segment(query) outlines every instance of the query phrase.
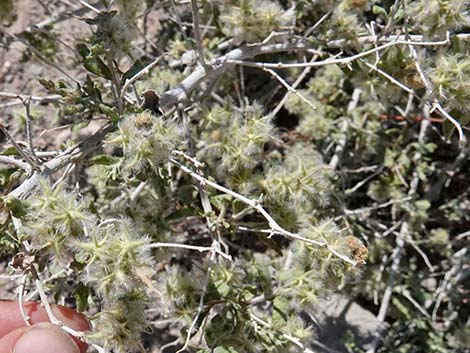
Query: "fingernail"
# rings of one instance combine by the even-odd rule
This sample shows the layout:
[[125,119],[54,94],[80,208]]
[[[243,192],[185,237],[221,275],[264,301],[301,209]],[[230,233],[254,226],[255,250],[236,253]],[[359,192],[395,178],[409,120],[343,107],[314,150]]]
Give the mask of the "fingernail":
[[79,353],[78,347],[70,336],[58,326],[48,323],[38,323],[25,331],[25,333],[19,338],[14,347],[13,353]]

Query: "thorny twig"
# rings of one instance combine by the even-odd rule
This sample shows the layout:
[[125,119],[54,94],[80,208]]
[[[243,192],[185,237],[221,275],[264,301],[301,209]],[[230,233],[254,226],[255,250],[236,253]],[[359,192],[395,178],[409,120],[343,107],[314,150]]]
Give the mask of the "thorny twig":
[[302,241],[320,247],[325,248],[337,257],[350,264],[353,266],[357,266],[357,261],[355,261],[346,256],[341,254],[328,245],[327,243],[306,238],[294,233],[288,231],[281,227],[261,205],[258,200],[253,200],[225,187],[220,185],[205,178],[173,159],[169,160],[179,168],[179,169],[188,174],[202,184],[207,185],[233,197],[241,201],[254,209],[266,219],[271,229],[271,234],[279,234],[291,239]]

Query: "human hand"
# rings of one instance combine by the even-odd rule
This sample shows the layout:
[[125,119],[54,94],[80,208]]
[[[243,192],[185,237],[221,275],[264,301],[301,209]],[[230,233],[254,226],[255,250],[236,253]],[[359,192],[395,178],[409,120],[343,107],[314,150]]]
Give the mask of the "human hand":
[[[56,325],[50,323],[45,309],[37,302],[25,302],[23,306],[32,326],[27,327],[21,314],[18,302],[6,300],[0,300],[0,353],[85,353],[87,349],[87,345],[76,338],[72,337]],[[65,325],[78,331],[85,331],[89,329],[89,324],[83,315],[71,309],[58,305],[52,305],[52,310],[58,320],[62,321]]]

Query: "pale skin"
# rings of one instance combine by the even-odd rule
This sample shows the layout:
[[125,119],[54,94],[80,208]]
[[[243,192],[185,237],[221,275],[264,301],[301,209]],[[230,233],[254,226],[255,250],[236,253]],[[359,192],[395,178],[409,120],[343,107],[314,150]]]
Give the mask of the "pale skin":
[[[23,306],[29,318],[30,326],[27,325],[22,315],[17,301],[0,300],[0,353],[47,353],[85,353],[88,347],[86,344],[70,336],[64,331],[56,325],[50,323],[45,309],[37,302],[24,302]],[[90,328],[89,324],[85,317],[74,310],[58,305],[53,305],[52,309],[56,317],[67,326],[78,331],[85,331]]]

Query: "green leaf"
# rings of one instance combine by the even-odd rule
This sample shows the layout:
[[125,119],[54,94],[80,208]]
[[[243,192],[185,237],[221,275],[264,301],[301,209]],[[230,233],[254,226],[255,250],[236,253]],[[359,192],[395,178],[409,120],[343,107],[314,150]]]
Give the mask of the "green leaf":
[[238,353],[238,351],[236,350],[231,346],[228,347],[220,346],[213,349],[205,349],[197,351],[197,353]]
[[423,146],[425,150],[425,151],[429,153],[433,153],[437,148],[438,146],[434,143],[427,143]]
[[100,91],[97,87],[93,80],[91,79],[90,75],[87,75],[85,83],[83,87],[84,92],[91,98],[96,101],[97,101],[101,102],[102,100],[101,92]]
[[93,165],[111,165],[117,163],[118,159],[115,157],[110,156],[105,154],[100,154],[102,155],[98,155],[90,159],[90,164]]
[[194,208],[190,207],[183,207],[171,213],[167,216],[165,217],[165,221],[168,222],[172,223],[173,222],[177,222],[188,217],[198,215],[198,213]]
[[71,130],[75,132],[76,131],[78,131],[88,126],[90,122],[91,121],[85,121],[77,123],[72,126]]
[[409,320],[412,317],[410,312],[407,306],[402,303],[398,298],[394,297],[392,298],[392,302],[395,307],[405,318]]
[[419,210],[426,211],[430,208],[431,205],[429,201],[427,200],[417,200],[415,204],[416,204],[416,206]]
[[56,93],[57,90],[55,85],[53,81],[39,77],[38,80],[39,84],[40,84],[50,93]]
[[285,297],[279,296],[275,297],[275,298],[273,302],[272,323],[272,327],[275,329],[279,329],[283,328],[286,324],[288,319],[289,304],[289,300]]
[[77,309],[79,312],[83,312],[88,309],[88,299],[90,292],[89,288],[81,282],[78,282],[77,286],[75,287],[74,296],[76,303]]
[[386,10],[380,6],[374,5],[372,9],[372,12],[377,15],[382,15],[386,18],[388,18],[388,15]]
[[97,63],[101,74],[99,75],[109,80],[113,80],[113,76],[110,68],[103,62],[101,58],[97,57],[95,57],[95,59]]
[[78,43],[76,46],[76,49],[79,54],[84,58],[85,58],[90,55],[91,51],[89,49],[86,44],[82,43]]
[[99,68],[95,60],[91,59],[86,59],[83,64],[84,64],[85,69],[94,74],[98,76],[100,76],[100,73]]
[[233,198],[229,195],[225,194],[219,194],[221,195],[217,195],[210,197],[210,201],[213,206],[218,209],[222,209],[224,205],[225,204],[231,200]]
[[4,156],[14,155],[18,156],[19,154],[17,150],[14,146],[11,146],[4,149],[4,150],[0,152],[0,155],[6,155]]
[[13,182],[19,178],[23,174],[23,170],[16,168],[7,168],[3,169],[0,169],[0,188],[4,188],[7,187]]
[[218,347],[213,350],[214,353],[237,353],[237,349],[236,351],[232,346],[228,347],[224,347],[220,346],[222,347]]
[[218,293],[221,298],[226,298],[231,292],[231,287],[228,283],[224,282],[220,282],[216,284],[217,291]]
[[100,104],[99,107],[100,111],[104,114],[110,119],[112,123],[116,124],[119,120],[120,117],[116,107],[110,107],[104,104]]
[[112,80],[112,75],[111,71],[105,63],[98,57],[87,57],[84,61],[84,67],[90,72],[98,76],[103,77],[109,80]]
[[23,202],[20,200],[12,196],[8,196],[4,201],[4,205],[10,210],[14,217],[19,218],[26,216],[27,212],[26,213],[26,208]]

